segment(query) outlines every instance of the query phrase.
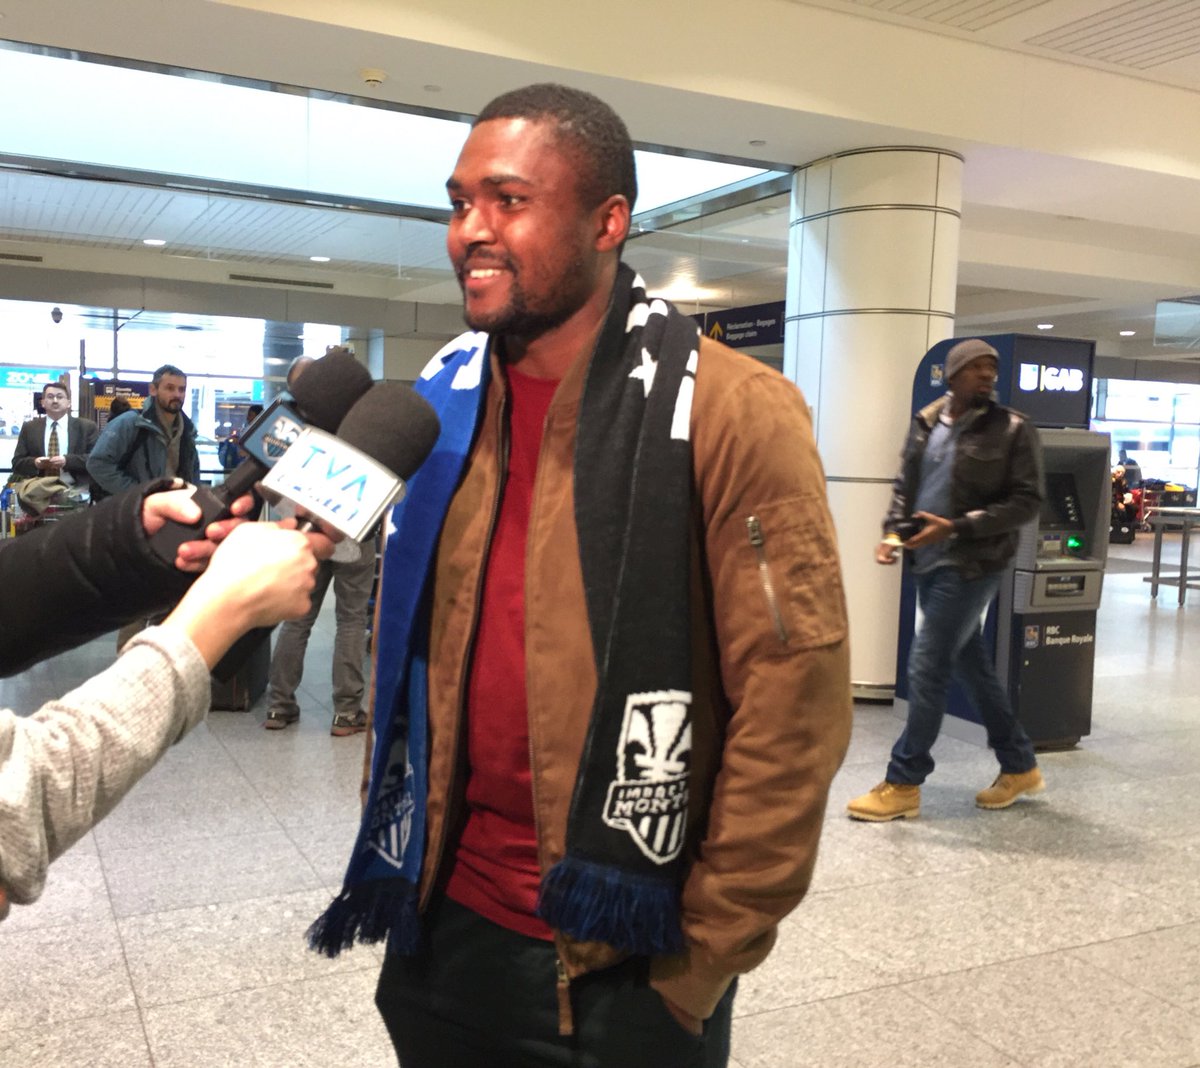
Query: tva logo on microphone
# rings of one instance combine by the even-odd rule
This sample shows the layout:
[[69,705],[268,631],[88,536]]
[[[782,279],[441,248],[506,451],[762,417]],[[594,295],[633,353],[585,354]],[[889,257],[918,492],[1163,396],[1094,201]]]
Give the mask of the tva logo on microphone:
[[360,451],[337,438],[313,427],[307,427],[262,481],[263,486],[353,539],[360,540],[371,531],[387,507],[403,495],[404,483],[393,473]]

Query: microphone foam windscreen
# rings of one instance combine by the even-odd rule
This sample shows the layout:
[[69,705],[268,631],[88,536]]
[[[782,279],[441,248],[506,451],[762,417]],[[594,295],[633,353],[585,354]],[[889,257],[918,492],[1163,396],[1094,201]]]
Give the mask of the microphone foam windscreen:
[[300,413],[309,424],[329,433],[335,433],[344,418],[354,404],[369,391],[373,384],[370,372],[346,349],[337,349],[316,360],[295,379],[290,391]]
[[433,449],[440,432],[440,422],[436,413],[426,400],[406,385],[393,382],[378,382],[352,406],[336,432],[339,438],[370,456],[404,480],[409,479]]

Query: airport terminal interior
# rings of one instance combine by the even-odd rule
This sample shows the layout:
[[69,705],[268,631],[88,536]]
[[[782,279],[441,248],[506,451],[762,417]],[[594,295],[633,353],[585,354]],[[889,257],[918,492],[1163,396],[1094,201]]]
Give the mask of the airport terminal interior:
[[[846,580],[856,701],[850,751],[832,786],[814,882],[765,964],[741,979],[734,1009],[734,1068],[1200,1067],[1200,673],[1189,642],[1200,637],[1200,582],[1183,582],[1200,478],[1200,137],[1200,5],[1179,0],[765,0],[646,4],[625,0],[443,6],[412,0],[0,0],[0,236],[0,481],[46,381],[69,381],[77,413],[104,420],[113,396],[144,397],[152,369],[167,362],[185,369],[204,478],[221,481],[220,445],[254,405],[278,396],[290,360],[347,344],[375,378],[408,382],[462,326],[459,287],[445,257],[446,180],[473,116],[500,91],[556,80],[597,93],[625,118],[638,151],[639,197],[625,259],[712,335],[796,380],[810,403]],[[387,1065],[396,1059],[372,1001],[383,952],[362,946],[331,961],[306,950],[303,932],[339,889],[358,822],[363,736],[330,736],[333,597],[328,597],[307,652],[298,726],[265,732],[263,697],[245,711],[212,711],[97,828],[52,866],[43,899],[0,922],[0,1067]],[[846,819],[845,804],[880,781],[904,714],[907,585],[872,560],[899,448],[914,409],[942,390],[940,355],[954,338],[991,337],[1001,352],[1001,400],[1030,411],[1057,449],[1030,559],[997,614],[1001,669],[1052,737],[1039,757],[1048,789],[999,812],[974,807],[997,767],[975,723],[948,716],[917,819],[870,825]],[[0,680],[0,707],[27,714],[113,662],[113,635]],[[1085,620],[1069,670],[1041,658],[1043,631]],[[1134,491],[1135,521],[1109,532],[1110,470],[1119,464]],[[3,537],[39,524],[6,511]]]

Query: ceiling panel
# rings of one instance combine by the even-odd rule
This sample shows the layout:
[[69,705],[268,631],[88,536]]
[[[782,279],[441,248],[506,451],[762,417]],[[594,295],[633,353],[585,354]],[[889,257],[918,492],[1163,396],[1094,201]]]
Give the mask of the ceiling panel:
[[1193,0],[1129,0],[1109,6],[1027,39],[1027,44],[1074,56],[1144,70],[1192,56],[1200,55],[1200,5]]
[[924,22],[971,32],[986,30],[1004,21],[1045,5],[1050,0],[848,0],[856,6],[868,9],[873,13],[884,13],[910,17]]
[[1195,0],[955,0],[791,0],[795,3],[853,13],[864,17],[958,37],[993,46],[1141,76],[1187,89],[1200,90],[1200,4]]
[[358,210],[342,210],[40,174],[26,171],[0,171],[0,241],[49,242],[126,252],[147,250],[142,243],[147,237],[166,241],[159,254],[229,260],[245,264],[310,266],[311,255],[330,256],[329,270],[396,276],[408,268],[433,268],[445,264],[445,227],[439,223],[377,215]]

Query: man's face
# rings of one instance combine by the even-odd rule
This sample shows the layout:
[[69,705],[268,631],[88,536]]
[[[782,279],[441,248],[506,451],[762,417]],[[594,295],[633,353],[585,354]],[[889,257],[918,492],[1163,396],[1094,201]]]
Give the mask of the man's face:
[[599,209],[587,209],[579,202],[574,162],[558,142],[552,124],[521,119],[498,119],[482,123],[471,132],[447,185],[453,210],[447,240],[449,255],[464,295],[464,316],[471,329],[505,334],[530,340],[560,325],[581,309],[599,282],[596,240],[602,226]]
[[152,384],[150,388],[150,395],[161,409],[173,414],[181,411],[186,395],[186,378],[165,373],[156,385]]
[[43,392],[42,405],[47,417],[53,421],[57,421],[70,412],[70,397],[64,389],[57,387],[46,387]]
[[991,396],[998,377],[998,364],[996,358],[985,354],[976,358],[959,370],[949,381],[950,391],[966,406],[982,405]]

